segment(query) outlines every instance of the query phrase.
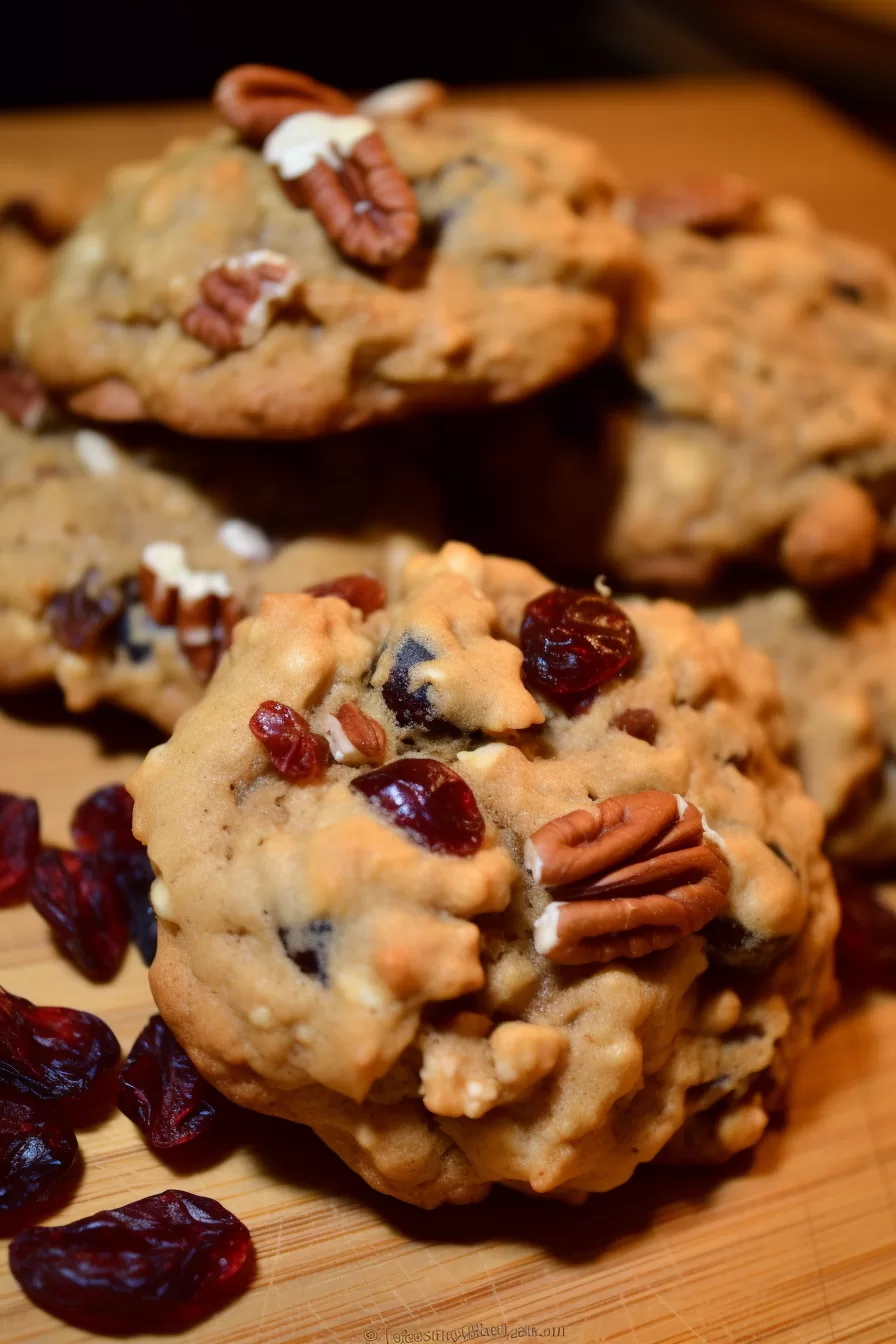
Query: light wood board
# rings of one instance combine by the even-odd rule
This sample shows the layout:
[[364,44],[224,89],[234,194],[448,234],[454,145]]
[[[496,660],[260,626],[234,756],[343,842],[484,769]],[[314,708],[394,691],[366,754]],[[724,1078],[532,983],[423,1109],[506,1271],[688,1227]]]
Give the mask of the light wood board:
[[[573,1210],[499,1192],[483,1205],[425,1213],[372,1194],[303,1129],[252,1118],[211,1167],[170,1169],[146,1151],[135,1128],[116,1111],[79,1135],[85,1164],[73,1201],[50,1218],[62,1222],[176,1185],[219,1199],[251,1227],[257,1253],[257,1277],[248,1293],[189,1334],[191,1344],[360,1344],[486,1338],[562,1338],[572,1344],[620,1341],[636,1344],[891,1344],[896,1334],[896,1000],[881,999],[840,1013],[798,1075],[789,1127],[766,1136],[755,1158],[721,1171],[643,1169],[625,1188]],[[896,242],[896,177],[888,156],[782,85],[740,83],[725,91],[718,85],[662,85],[640,90],[520,92],[515,101],[562,125],[598,133],[632,179],[645,180],[663,172],[734,167],[808,196],[838,224]],[[78,724],[64,718],[52,694],[8,700],[0,717],[0,788],[38,796],[49,841],[66,842],[69,811],[80,797],[101,783],[126,778],[153,734],[124,716],[102,714]],[[55,952],[45,927],[28,907],[0,912],[0,983],[37,1001],[68,1004],[101,1013],[127,1048],[152,1009],[144,971],[135,953],[112,984],[92,987]],[[93,171],[121,154],[150,152],[183,122],[183,114],[170,112],[0,118],[0,155],[26,154],[39,164],[81,158]],[[0,1260],[0,1339],[6,1344],[71,1344],[86,1337],[39,1312],[22,1296]],[[185,119],[201,126],[206,116],[194,110]]]

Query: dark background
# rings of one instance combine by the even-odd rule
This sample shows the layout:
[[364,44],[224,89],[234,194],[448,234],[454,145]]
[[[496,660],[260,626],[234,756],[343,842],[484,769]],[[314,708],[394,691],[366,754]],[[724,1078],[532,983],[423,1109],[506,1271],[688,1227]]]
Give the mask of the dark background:
[[416,75],[429,75],[457,84],[591,78],[629,78],[676,74],[735,74],[760,68],[798,77],[883,134],[896,137],[896,0],[589,0],[454,0],[450,3],[323,0],[308,3],[152,0],[85,0],[82,4],[5,0],[0,107],[202,98],[222,71],[239,62],[259,61],[302,69],[347,88],[368,87]]

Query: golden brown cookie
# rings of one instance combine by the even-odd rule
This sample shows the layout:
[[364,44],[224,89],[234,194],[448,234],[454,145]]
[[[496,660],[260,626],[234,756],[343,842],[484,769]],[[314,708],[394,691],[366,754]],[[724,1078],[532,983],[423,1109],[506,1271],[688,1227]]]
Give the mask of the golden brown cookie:
[[821,853],[822,817],[778,754],[788,734],[770,662],[744,646],[733,621],[705,626],[689,608],[670,602],[615,602],[603,591],[558,589],[530,566],[452,543],[435,555],[412,555],[389,605],[366,616],[337,597],[284,594],[263,598],[258,615],[240,624],[206,694],[132,779],[136,833],[150,847],[161,936],[151,984],[161,1011],[204,1074],[240,1104],[308,1124],[374,1188],[425,1207],[480,1200],[493,1182],[573,1200],[617,1185],[672,1144],[712,1161],[758,1142],[771,1105],[829,996],[837,910],[829,869]]

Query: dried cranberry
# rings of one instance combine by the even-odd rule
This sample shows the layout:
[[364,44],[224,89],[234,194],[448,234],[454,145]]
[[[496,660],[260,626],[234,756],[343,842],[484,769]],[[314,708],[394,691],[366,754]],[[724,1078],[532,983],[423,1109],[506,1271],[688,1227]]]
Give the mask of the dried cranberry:
[[104,585],[96,569],[90,569],[79,582],[71,588],[57,593],[51,598],[46,609],[46,613],[54,639],[65,649],[87,655],[96,654],[122,613],[125,603],[119,586]]
[[384,702],[394,715],[399,725],[403,727],[427,727],[430,731],[455,734],[456,730],[451,724],[435,715],[430,702],[428,688],[425,684],[413,690],[409,686],[409,680],[412,669],[419,663],[432,660],[435,654],[410,636],[406,637],[395,650],[389,675],[382,689]]
[[651,710],[644,708],[631,708],[623,711],[613,719],[612,726],[629,735],[645,742],[650,745],[654,744],[658,729],[657,717]]
[[47,847],[40,853],[34,865],[29,886],[29,899],[35,908],[49,924],[61,946],[86,976],[97,980],[108,979],[118,970],[126,953],[129,937],[126,907],[113,875],[100,856]]
[[74,1132],[21,1102],[0,1101],[0,1215],[13,1212],[39,1199],[71,1169],[79,1150]]
[[386,591],[383,584],[373,576],[365,574],[350,574],[327,582],[323,582],[304,588],[304,592],[315,597],[338,596],[360,611],[366,616],[386,605]]
[[290,782],[307,782],[321,775],[330,763],[330,750],[325,738],[312,732],[306,719],[289,706],[277,701],[265,701],[259,705],[249,724],[251,732],[265,748],[275,769]]
[[154,878],[154,872],[145,849],[141,846],[140,851],[132,854],[101,855],[100,860],[110,875],[123,899],[126,907],[130,936],[146,965],[151,965],[155,957],[158,929],[156,916],[151,904],[150,891]]
[[0,906],[22,898],[26,895],[29,875],[40,848],[40,827],[38,806],[34,800],[0,792]]
[[181,1328],[220,1305],[232,1293],[238,1274],[250,1264],[251,1240],[248,1229],[217,1201],[174,1189],[110,1210],[105,1210],[67,1225],[26,1229],[15,1237],[9,1249],[10,1269],[21,1287],[41,1308],[84,1329],[106,1333]]
[[112,784],[94,791],[78,805],[72,817],[71,830],[77,849],[83,852],[126,853],[143,851],[143,846],[132,834],[133,800],[122,784]]
[[737,919],[727,916],[718,916],[700,930],[706,941],[706,952],[711,962],[728,967],[752,976],[764,974],[780,962],[792,946],[793,938],[787,935],[766,936],[745,926]]
[[118,1041],[107,1024],[93,1014],[68,1008],[42,1007],[0,989],[0,1098],[29,1098],[47,1101],[84,1096],[103,1073],[118,1063],[120,1056]]
[[414,838],[431,850],[461,856],[468,856],[478,851],[484,838],[485,824],[471,789],[461,777],[442,763],[432,759],[405,757],[352,779],[350,786],[366,798],[394,824],[410,832]]
[[200,1075],[161,1017],[154,1015],[140,1034],[119,1074],[118,1108],[140,1128],[151,1149],[163,1151],[189,1143],[207,1131],[215,1119],[221,1103],[220,1095]]
[[857,980],[864,989],[875,987],[896,991],[896,914],[875,896],[873,887],[842,871],[837,874],[841,908],[841,925],[838,941],[838,959],[843,977]]
[[558,696],[581,696],[618,674],[631,662],[638,650],[637,635],[626,614],[615,602],[593,591],[557,587],[529,603],[525,610],[520,639],[524,660],[524,671],[529,684],[539,690]]

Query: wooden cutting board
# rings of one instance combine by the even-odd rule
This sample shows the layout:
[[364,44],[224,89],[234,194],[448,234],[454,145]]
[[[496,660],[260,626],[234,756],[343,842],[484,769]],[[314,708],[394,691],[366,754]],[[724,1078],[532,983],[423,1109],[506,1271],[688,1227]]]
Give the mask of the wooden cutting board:
[[[896,1336],[896,1000],[882,999],[842,1009],[798,1074],[788,1129],[768,1134],[757,1154],[722,1171],[643,1169],[624,1188],[572,1210],[498,1191],[483,1205],[425,1213],[371,1193],[304,1129],[250,1116],[211,1164],[168,1167],[148,1153],[133,1125],[114,1110],[79,1135],[85,1164],[73,1198],[47,1220],[60,1223],[173,1186],[216,1197],[250,1226],[257,1253],[257,1274],[249,1292],[190,1333],[191,1344],[348,1344],[483,1339],[563,1339],[570,1344],[628,1341],[638,1344],[892,1344]],[[682,84],[618,90],[515,91],[512,101],[558,124],[598,134],[627,174],[640,181],[668,172],[734,168],[807,196],[839,225],[896,244],[896,175],[888,156],[787,87],[770,83]],[[34,794],[41,802],[46,839],[65,844],[70,809],[85,792],[127,775],[154,739],[152,731],[110,710],[72,722],[51,693],[7,699],[0,714],[0,789]],[[152,1010],[144,970],[135,953],[111,985],[91,986],[55,952],[45,927],[29,907],[0,911],[0,982],[15,993],[99,1012],[128,1047]],[[119,156],[151,152],[180,125],[202,126],[206,114],[194,110],[0,118],[0,152],[43,164],[82,159],[92,173]],[[72,1344],[87,1337],[41,1313],[22,1296],[5,1268],[0,1260],[0,1339],[6,1344]]]

